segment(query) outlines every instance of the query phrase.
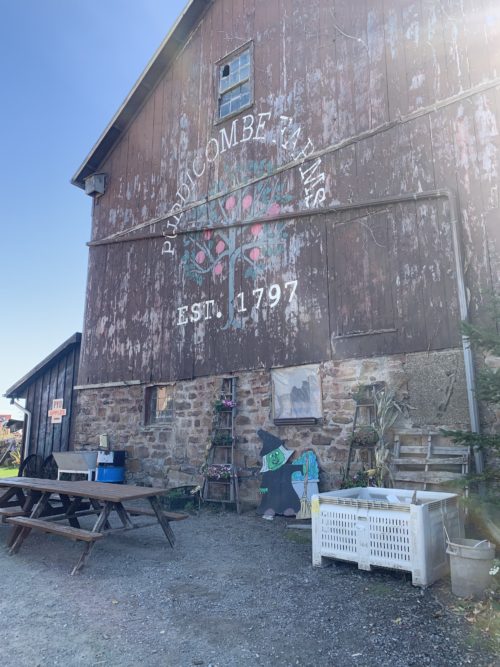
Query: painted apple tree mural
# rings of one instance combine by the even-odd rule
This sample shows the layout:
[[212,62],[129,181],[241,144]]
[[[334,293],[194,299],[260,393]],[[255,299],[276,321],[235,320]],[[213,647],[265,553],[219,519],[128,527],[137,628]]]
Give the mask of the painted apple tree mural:
[[286,223],[278,222],[267,224],[260,222],[244,225],[237,225],[242,221],[277,216],[292,198],[281,191],[281,184],[279,180],[271,185],[268,179],[253,187],[240,190],[223,198],[212,201],[209,206],[209,223],[220,228],[189,234],[184,237],[184,251],[181,261],[184,277],[200,286],[208,280],[227,283],[227,319],[223,327],[236,329],[242,326],[241,318],[237,316],[235,297],[236,288],[235,281],[237,268],[242,268],[243,278],[254,282],[264,273],[272,257],[280,255],[285,251],[287,238]]

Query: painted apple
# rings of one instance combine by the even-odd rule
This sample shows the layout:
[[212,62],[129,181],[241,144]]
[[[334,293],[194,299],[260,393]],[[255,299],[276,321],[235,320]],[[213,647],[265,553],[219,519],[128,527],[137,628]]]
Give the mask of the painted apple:
[[280,205],[277,203],[273,203],[268,209],[267,213],[269,214],[267,215],[273,216],[279,214],[279,213],[281,209]]
[[242,207],[244,211],[246,211],[251,207],[253,200],[253,199],[252,195],[247,194],[249,195],[244,196],[243,200],[242,201]]

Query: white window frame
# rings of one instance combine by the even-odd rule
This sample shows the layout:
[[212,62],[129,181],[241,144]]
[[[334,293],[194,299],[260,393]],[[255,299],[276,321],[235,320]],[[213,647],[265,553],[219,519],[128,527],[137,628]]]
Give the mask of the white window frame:
[[[225,56],[216,63],[216,91],[217,97],[216,124],[223,122],[237,115],[253,106],[254,100],[254,51],[253,42],[248,42]],[[225,67],[230,65],[248,50],[249,57],[248,70],[248,75],[230,84],[225,87],[221,87],[221,77]],[[235,91],[247,82],[249,86],[249,101],[236,109],[221,116],[221,111],[224,104],[222,103],[223,97]]]

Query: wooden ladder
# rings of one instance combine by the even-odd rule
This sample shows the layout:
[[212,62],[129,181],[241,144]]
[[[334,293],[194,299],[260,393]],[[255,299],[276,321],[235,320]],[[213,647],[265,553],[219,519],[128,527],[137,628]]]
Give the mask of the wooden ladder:
[[[372,426],[376,417],[376,411],[375,404],[372,397],[363,403],[356,404],[353,421],[351,435],[354,435],[358,426]],[[345,474],[345,478],[348,478],[350,471],[350,467],[356,451],[366,450],[368,454],[368,463],[369,469],[374,467],[374,446],[362,446],[354,444],[350,442]],[[358,424],[358,421],[364,416],[364,420],[362,424]],[[371,397],[373,393],[373,390],[371,390]]]
[[224,377],[222,381],[219,401],[231,401],[234,405],[230,408],[214,409],[214,417],[211,441],[204,468],[204,481],[202,495],[203,501],[216,502],[226,504],[235,504],[238,515],[240,511],[239,484],[237,468],[235,464],[235,451],[236,439],[235,435],[236,397],[236,377]]

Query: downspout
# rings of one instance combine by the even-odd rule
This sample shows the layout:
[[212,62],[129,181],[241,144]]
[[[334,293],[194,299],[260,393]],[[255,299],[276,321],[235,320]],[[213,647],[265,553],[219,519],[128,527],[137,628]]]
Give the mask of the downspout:
[[28,448],[29,448],[31,425],[31,412],[22,406],[18,403],[12,398],[10,402],[12,404],[24,413],[26,420],[26,427],[24,430],[24,449],[22,459],[23,462],[27,456]]
[[[458,210],[456,198],[456,194],[447,190],[447,196],[450,206],[454,252],[457,277],[459,305],[461,320],[465,322],[469,321],[469,317],[461,251],[458,226]],[[477,399],[473,354],[471,349],[469,336],[462,334],[462,341],[468,400],[471,431],[478,434],[480,433],[480,423]],[[477,445],[474,449],[474,457],[476,472],[480,475],[484,470],[484,457],[481,449]]]

